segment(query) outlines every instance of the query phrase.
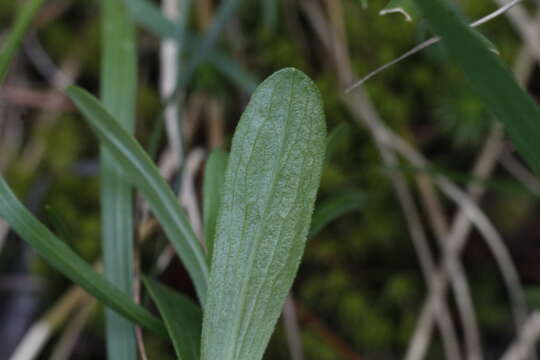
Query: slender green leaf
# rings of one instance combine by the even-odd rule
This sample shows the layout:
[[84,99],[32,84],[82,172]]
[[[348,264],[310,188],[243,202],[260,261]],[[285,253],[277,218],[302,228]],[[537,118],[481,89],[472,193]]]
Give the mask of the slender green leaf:
[[92,267],[64,243],[53,234],[32,215],[20,202],[1,176],[0,178],[0,216],[8,223],[21,238],[27,242],[52,266],[68,278],[83,288],[103,303],[128,319],[139,324],[152,331],[166,336],[166,330],[162,323],[145,309],[135,304],[131,298],[103,277],[97,274]]
[[220,207],[225,176],[225,172],[228,160],[228,154],[224,151],[220,149],[216,149],[211,152],[206,163],[203,184],[203,205],[204,233],[208,259],[212,258],[218,213]]
[[[205,36],[195,49],[193,50],[193,54],[189,60],[186,71],[181,73],[188,77],[209,55],[214,47],[216,42],[223,33],[224,28],[229,21],[241,5],[242,0],[225,0],[221,1],[211,24]],[[180,86],[184,83],[181,79],[178,82]]]
[[179,360],[200,360],[200,346],[202,319],[202,312],[200,307],[191,300],[182,294],[156,282],[148,278],[144,278],[144,283],[157,306],[163,318]]
[[[240,64],[223,53],[215,49],[215,37],[222,28],[218,27],[212,32],[213,36],[211,38],[203,39],[187,31],[183,33],[180,27],[172,21],[166,18],[155,4],[145,0],[125,0],[126,3],[130,10],[135,21],[149,31],[158,37],[175,38],[184,43],[186,49],[194,49],[192,57],[198,60],[191,60],[188,67],[182,71],[182,77],[179,81],[183,87],[189,81],[195,68],[202,63],[207,61],[215,66],[218,70],[248,93],[250,93],[255,89],[257,82],[255,78],[245,69]],[[238,4],[233,4],[234,6],[229,5],[225,10],[225,15],[230,16],[231,9],[234,13]],[[219,19],[225,19],[219,22],[222,27],[227,17],[223,15]]]
[[234,136],[230,158],[226,172],[222,203],[219,214],[208,292],[208,299],[204,314],[201,359],[206,360],[261,359],[296,274],[304,248],[324,160],[326,133],[322,102],[318,90],[306,75],[295,69],[284,69],[272,75],[257,88],[241,119]]
[[[102,54],[101,95],[104,105],[125,130],[132,133],[134,128],[135,105],[137,82],[135,38],[134,27],[127,9],[122,1],[102,0],[102,39],[103,49]],[[127,294],[132,296],[133,278],[133,220],[132,195],[133,191],[130,184],[117,173],[114,159],[102,145],[100,158],[102,245],[105,277]],[[111,359],[126,360],[135,360],[137,356],[135,333],[133,325],[112,311],[106,309],[106,333],[107,357]]]
[[489,51],[475,31],[469,27],[451,7],[444,0],[415,0],[418,6],[434,31],[442,37],[444,45],[453,59],[461,68],[469,79],[472,86],[487,106],[499,120],[503,122],[517,148],[531,166],[538,173],[540,169],[540,148],[538,140],[540,136],[540,110],[533,100],[518,85],[511,75],[504,67],[501,61]]
[[279,10],[280,2],[279,0],[260,0],[262,9],[262,17],[265,31],[268,33],[272,33],[275,28],[277,23]]
[[350,212],[358,209],[362,206],[365,196],[363,193],[357,190],[350,190],[336,194],[335,194],[330,197],[316,206],[313,216],[310,230],[308,238],[314,238],[323,228],[336,219]]
[[60,239],[64,241],[69,241],[67,240],[73,238],[72,233],[63,218],[59,212],[50,205],[46,205],[44,208],[45,212],[45,223],[50,225],[54,234]]
[[202,304],[205,304],[208,273],[208,266],[203,249],[195,235],[187,219],[185,212],[179,205],[174,193],[159,174],[158,170],[137,141],[118,125],[116,121],[103,107],[96,98],[84,90],[71,85],[66,92],[83,114],[93,129],[115,159],[118,170],[140,191],[164,229],[166,234],[186,267],[194,283],[199,298]]
[[335,128],[331,131],[327,138],[326,153],[326,162],[330,161],[337,151],[337,149],[345,140],[349,135],[351,130],[351,126],[347,123],[341,123]]
[[4,46],[0,52],[0,84],[2,84],[8,70],[9,66],[19,47],[27,30],[38,11],[44,3],[44,0],[26,0],[18,13],[12,28],[7,38]]

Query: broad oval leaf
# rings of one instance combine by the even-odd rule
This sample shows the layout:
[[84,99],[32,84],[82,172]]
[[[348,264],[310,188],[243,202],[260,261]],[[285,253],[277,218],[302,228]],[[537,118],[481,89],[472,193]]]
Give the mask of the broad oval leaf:
[[226,174],[211,267],[207,303],[204,314],[201,359],[206,360],[261,359],[297,271],[307,237],[324,159],[326,135],[326,127],[320,94],[310,79],[297,69],[284,69],[272,75],[257,88],[236,130]]

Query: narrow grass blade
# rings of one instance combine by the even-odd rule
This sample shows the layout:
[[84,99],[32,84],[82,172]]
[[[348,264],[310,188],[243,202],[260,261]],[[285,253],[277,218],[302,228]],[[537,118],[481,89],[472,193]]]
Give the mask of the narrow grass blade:
[[207,257],[211,260],[213,252],[216,227],[219,209],[220,208],[226,169],[228,160],[228,154],[220,148],[212,151],[206,163],[203,184],[203,207],[204,229],[205,242],[207,250]]
[[335,194],[330,197],[316,206],[313,216],[310,230],[308,238],[314,238],[323,228],[336,219],[350,212],[358,209],[361,207],[365,197],[363,193],[357,190],[350,190],[337,194]]
[[202,318],[202,312],[200,307],[188,298],[177,292],[146,277],[144,280],[145,285],[158,308],[163,318],[173,344],[178,359],[183,360],[200,360],[200,345]]
[[179,27],[173,22],[165,17],[156,5],[146,0],[125,0],[135,21],[150,32],[159,37],[172,38],[180,39],[185,44],[185,48],[192,49],[201,49],[192,53],[198,58],[198,62],[191,61],[189,69],[185,69],[182,73],[182,81],[184,85],[189,81],[195,67],[206,61],[212,64],[223,74],[249,94],[255,89],[257,82],[254,76],[245,69],[236,61],[213,47],[213,42],[211,43],[187,31],[184,34]]
[[97,274],[92,267],[53,234],[32,215],[19,201],[2,177],[0,177],[0,217],[7,221],[17,234],[34,248],[38,254],[44,258],[48,263],[68,278],[94,296],[106,305],[128,319],[141,325],[151,331],[166,336],[166,330],[162,322],[153,316],[145,309],[135,304],[131,298],[103,277]]
[[120,127],[116,121],[91,94],[75,86],[70,86],[67,91],[68,94],[85,117],[102,142],[106,145],[116,162],[117,169],[131,182],[138,188],[163,227],[165,232],[187,269],[194,283],[199,298],[202,304],[205,304],[208,273],[208,266],[204,252],[189,223],[184,211],[179,205],[171,189],[160,175],[156,167],[136,140]]
[[498,119],[503,122],[517,148],[529,164],[536,172],[540,174],[540,146],[538,140],[540,136],[540,110],[530,96],[521,89],[502,63],[485,45],[474,30],[470,29],[455,11],[444,0],[415,0],[419,8],[433,30],[442,37],[444,45],[455,62],[464,71],[472,86],[488,108]]
[[[134,27],[127,9],[122,1],[102,0],[102,39],[103,49],[102,53],[101,96],[105,107],[126,131],[132,133],[134,128],[135,106],[137,83],[135,36]],[[102,145],[100,161],[102,245],[105,277],[131,297],[133,286],[133,210],[132,206],[133,198],[131,185],[117,173],[114,159]],[[134,326],[111,310],[106,310],[106,335],[107,357],[111,359],[126,360],[136,360],[137,354]]]
[[324,117],[320,95],[312,81],[303,73],[295,69],[284,69],[272,75],[257,88],[239,123],[233,139],[232,149],[226,172],[222,203],[219,214],[208,291],[208,299],[204,314],[201,359],[206,360],[261,359],[296,274],[304,248],[324,160],[326,134]]
[[[217,10],[209,29],[206,33],[206,35],[193,51],[193,54],[189,60],[186,72],[184,72],[185,76],[190,77],[191,73],[200,65],[202,61],[208,57],[214,47],[217,40],[223,33],[224,28],[240,6],[243,0],[223,0]],[[177,82],[181,85],[183,84],[182,80]]]
[[20,45],[27,30],[38,11],[44,3],[44,0],[26,0],[24,3],[17,16],[10,32],[6,40],[5,44],[0,53],[0,84],[2,84],[7,73],[9,65]]
[[343,143],[345,138],[350,134],[351,128],[349,124],[345,123],[341,123],[331,131],[327,138],[326,153],[326,162],[330,161],[335,154],[339,145]]

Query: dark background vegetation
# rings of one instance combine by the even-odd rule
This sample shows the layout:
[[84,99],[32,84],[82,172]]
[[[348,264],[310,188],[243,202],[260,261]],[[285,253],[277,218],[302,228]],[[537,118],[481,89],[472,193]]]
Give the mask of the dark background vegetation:
[[[295,66],[310,75],[322,91],[330,131],[340,124],[349,125],[324,173],[319,198],[354,188],[362,193],[359,209],[337,220],[309,242],[294,290],[306,359],[389,359],[403,356],[427,291],[402,213],[388,177],[388,171],[403,171],[416,195],[415,169],[405,166],[391,170],[385,168],[370,133],[355,121],[344,102],[338,71],[340,65],[323,44],[303,6],[304,1],[286,0],[271,2],[249,0],[230,18],[217,47],[244,66],[258,81],[282,67]],[[69,236],[64,239],[89,262],[100,256],[100,246],[98,142],[61,91],[51,89],[50,72],[57,68],[74,73],[77,84],[97,94],[99,87],[100,53],[99,1],[51,0],[45,5],[10,70],[9,77],[0,92],[0,169],[31,209],[52,228],[57,229],[59,219]],[[463,186],[471,181],[471,166],[491,128],[492,117],[470,90],[460,71],[449,63],[443,48],[435,46],[389,69],[367,82],[366,90],[385,123],[434,162],[436,172],[442,172]],[[0,359],[6,359],[30,325],[46,312],[71,284],[42,261],[24,242],[9,232],[0,252]],[[391,60],[430,35],[423,21],[408,23],[400,15],[378,16],[386,0],[370,0],[368,9],[358,0],[312,1],[327,17],[335,11],[344,26],[353,70],[360,76]],[[481,205],[505,239],[518,268],[532,307],[540,306],[535,296],[540,278],[538,196],[500,166],[486,183],[487,193]],[[229,145],[231,135],[250,95],[209,63],[199,66],[188,86],[184,104],[189,131],[188,150]],[[487,359],[501,353],[514,336],[507,296],[493,259],[478,234],[473,231],[463,257],[472,290]],[[136,138],[147,148],[162,107],[158,89],[159,61],[159,39],[138,28],[139,76]],[[103,316],[101,307],[95,307],[80,335],[71,359],[104,359]],[[513,64],[522,43],[503,16],[482,27],[482,32],[495,44],[506,64]],[[207,29],[219,0],[194,0],[189,30],[202,33]],[[150,271],[166,242],[158,230],[141,248],[143,271]],[[180,262],[174,260],[161,277],[164,282],[183,291],[193,291]],[[473,20],[495,9],[492,0],[458,1],[465,16]],[[174,359],[173,352],[163,340],[144,334],[149,359]],[[267,352],[267,359],[286,359],[289,355],[281,322]],[[0,0],[0,31],[8,30],[18,1]],[[63,331],[64,323],[45,347],[40,358],[47,359]],[[434,359],[442,357],[440,339],[436,337],[428,355]],[[538,90],[538,73],[534,71],[527,85],[534,95]],[[451,219],[457,208],[441,197],[446,215]],[[427,222],[431,214],[422,209],[421,218]],[[196,180],[199,187],[203,171],[199,170]],[[161,152],[165,143],[165,137],[158,145]],[[504,152],[514,152],[508,143]]]

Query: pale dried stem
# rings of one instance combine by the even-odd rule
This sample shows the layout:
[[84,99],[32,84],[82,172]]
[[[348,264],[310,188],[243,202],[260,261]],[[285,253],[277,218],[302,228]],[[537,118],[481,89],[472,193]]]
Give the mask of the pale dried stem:
[[[10,359],[11,360],[31,360],[36,358],[53,333],[57,331],[65,322],[79,303],[92,299],[92,296],[87,293],[79,287],[74,285],[64,292],[54,304],[36,321],[31,326],[18,345]],[[152,219],[148,219],[138,227],[139,238],[143,241],[147,239],[158,227],[158,223]],[[102,264],[101,260],[97,260],[94,264],[94,269],[98,272],[102,272]]]
[[[401,205],[423,272],[429,287],[436,286],[431,281],[430,275],[435,268],[434,258],[429,247],[425,233],[412,195],[402,174],[391,170],[389,176]],[[332,31],[333,27],[329,26],[320,8],[314,1],[303,1],[302,6],[317,33],[321,36],[321,41],[328,45],[332,42],[333,47],[326,47],[329,53],[334,55],[334,60],[341,84],[346,84],[352,77],[352,70],[350,64],[350,60],[343,42],[339,37],[337,31]],[[438,314],[438,322],[447,354],[450,359],[460,359],[459,345],[448,307],[444,306]],[[373,107],[366,103],[357,92],[352,97],[343,99],[356,120],[361,122],[368,118],[372,123],[378,119],[378,115]],[[385,134],[379,132],[372,131],[376,145],[386,166],[393,170],[398,164],[395,154],[381,136]],[[326,37],[331,35],[331,41]]]
[[85,301],[83,301],[78,310],[70,320],[68,324],[64,329],[60,338],[51,352],[50,360],[69,360],[79,338],[85,327],[89,317],[96,303],[95,298],[90,298]]
[[527,358],[531,352],[535,351],[535,346],[540,337],[540,312],[536,311],[531,314],[523,326],[523,330],[516,340],[508,349],[501,358],[501,360],[522,360]]
[[[394,65],[423,50],[435,44],[442,39],[439,37],[433,37],[418,45],[400,56],[371,72],[345,89],[345,94],[349,93],[373,77]],[[471,27],[476,27],[486,23],[507,12],[513,7],[523,0],[512,0],[493,12],[478,20],[470,24]],[[540,51],[540,42],[538,47]],[[502,0],[496,0],[500,2]]]
[[[164,102],[172,95],[177,85],[176,81],[179,71],[178,66],[180,51],[180,45],[176,39],[163,39],[160,48],[160,91],[161,97]],[[183,141],[181,132],[179,99],[167,104],[164,113],[166,132],[174,170],[179,169],[183,158]],[[162,9],[165,16],[170,20],[177,21],[180,15],[180,0],[163,0],[162,5]]]
[[283,309],[283,316],[284,326],[286,334],[287,342],[289,349],[290,356],[292,360],[304,360],[304,355],[301,336],[298,320],[296,309],[296,307],[292,293],[289,293],[285,302]]

